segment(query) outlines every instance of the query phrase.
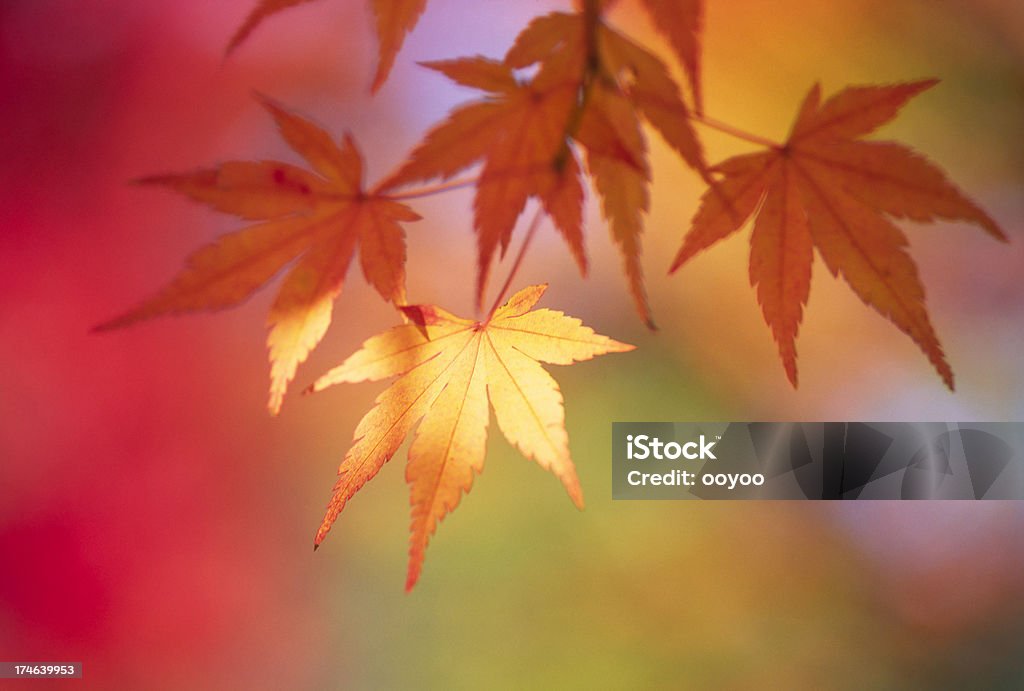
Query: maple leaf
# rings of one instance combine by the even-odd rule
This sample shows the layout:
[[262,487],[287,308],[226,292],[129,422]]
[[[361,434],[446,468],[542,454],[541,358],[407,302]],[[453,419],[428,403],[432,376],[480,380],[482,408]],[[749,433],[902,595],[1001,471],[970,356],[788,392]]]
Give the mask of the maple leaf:
[[[488,92],[484,99],[455,108],[445,121],[431,129],[399,170],[381,184],[385,190],[436,178],[447,179],[482,160],[474,204],[474,225],[478,238],[477,303],[481,303],[495,252],[506,252],[517,220],[529,198],[536,197],[565,239],[583,275],[588,270],[583,242],[581,169],[574,146],[581,148],[613,237],[622,252],[631,290],[639,315],[652,325],[640,261],[643,214],[647,211],[650,174],[640,119],[645,118],[690,166],[707,178],[703,153],[689,120],[689,111],[662,60],[601,21],[600,3],[588,3],[582,13],[552,13],[531,21],[501,62],[478,57],[424,64],[460,84]],[[532,79],[517,79],[516,70],[537,66]]]
[[575,82],[551,83],[543,79],[540,86],[517,82],[509,65],[479,57],[425,64],[460,83],[489,90],[492,98],[457,109],[442,126],[436,127],[397,173],[381,183],[385,191],[415,181],[441,177],[447,179],[482,158],[487,158],[477,186],[474,221],[478,234],[478,303],[482,298],[496,248],[507,250],[516,221],[530,196],[537,196],[565,238],[582,272],[587,270],[582,238],[582,187],[577,159],[567,147],[564,131],[578,96]]
[[[370,91],[376,92],[386,80],[408,33],[412,31],[426,7],[427,0],[370,0],[379,47],[378,64]],[[230,54],[268,17],[286,9],[314,1],[312,0],[260,0],[230,40],[226,52]]]
[[704,0],[641,0],[648,13],[655,28],[666,37],[685,71],[691,87],[695,104],[695,109],[698,114],[703,112],[700,64],[701,51],[700,38],[703,30],[704,14]]
[[298,367],[321,340],[330,323],[333,301],[342,289],[343,280],[358,245],[363,274],[386,301],[404,302],[405,241],[401,223],[420,219],[409,207],[362,189],[362,159],[351,136],[346,134],[339,147],[323,129],[263,98],[285,141],[309,163],[313,171],[274,161],[224,163],[216,167],[183,174],[162,175],[143,179],[142,183],[166,186],[220,211],[263,222],[227,235],[189,255],[185,268],[162,291],[129,312],[97,327],[97,331],[120,328],[158,315],[220,309],[240,304],[291,263],[268,317],[271,383],[268,407],[273,415],[279,411],[284,394]]
[[355,431],[353,445],[340,465],[338,482],[313,546],[318,547],[349,500],[390,459],[421,418],[410,449],[406,477],[411,489],[412,516],[407,590],[413,587],[421,571],[425,550],[440,520],[455,508],[483,468],[490,403],[499,427],[507,440],[525,455],[556,475],[577,507],[583,507],[583,496],[569,450],[561,393],[556,382],[538,363],[567,365],[610,352],[630,351],[633,347],[597,334],[579,320],[549,309],[532,310],[547,288],[541,284],[520,290],[483,322],[460,318],[434,305],[401,307],[413,323],[399,325],[366,341],[361,349],[316,382],[310,390],[318,391],[338,383],[400,377],[376,399],[376,406],[360,421]]
[[797,386],[795,341],[809,293],[814,247],[834,276],[841,274],[859,297],[915,340],[951,391],[954,387],[953,374],[930,322],[916,265],[906,250],[907,239],[891,218],[931,221],[937,218],[971,221],[999,240],[1007,239],[994,220],[950,182],[943,171],[910,148],[894,142],[866,141],[860,139],[893,118],[907,101],[935,84],[936,79],[885,86],[849,87],[822,103],[818,84],[807,95],[787,142],[763,152],[732,157],[712,169],[723,176],[716,189],[706,193],[670,271],[674,271],[696,254],[738,230],[752,215],[756,216],[751,237],[750,279],[792,385]]

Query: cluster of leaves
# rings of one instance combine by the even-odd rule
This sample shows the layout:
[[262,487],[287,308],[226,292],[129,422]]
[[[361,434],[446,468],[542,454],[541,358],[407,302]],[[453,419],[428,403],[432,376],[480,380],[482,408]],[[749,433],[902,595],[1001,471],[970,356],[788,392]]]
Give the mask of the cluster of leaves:
[[[361,349],[310,387],[397,377],[358,425],[314,545],[318,546],[349,499],[386,463],[417,424],[406,473],[413,507],[408,588],[417,582],[429,537],[483,468],[489,402],[503,435],[526,456],[557,475],[578,507],[584,502],[569,451],[560,390],[539,363],[567,364],[633,348],[602,336],[560,312],[534,308],[545,288],[525,287],[502,304],[541,216],[536,217],[495,303],[482,319],[462,319],[435,305],[406,304],[404,224],[420,218],[405,202],[447,186],[400,192],[410,185],[451,178],[476,165],[473,225],[477,241],[476,305],[480,312],[496,253],[504,258],[526,203],[533,197],[564,239],[582,274],[587,274],[583,213],[585,170],[621,254],[629,290],[642,321],[654,327],[641,267],[641,242],[651,174],[641,122],[646,122],[708,186],[671,271],[754,218],[749,275],[791,382],[797,383],[795,340],[808,296],[814,246],[834,275],[842,274],[857,294],[917,341],[950,389],[954,379],[924,307],[924,292],[902,233],[889,217],[928,221],[937,218],[969,220],[1005,240],[996,223],[956,188],[936,166],[901,144],[861,140],[934,82],[848,88],[823,103],[816,85],[801,108],[789,138],[782,145],[724,128],[768,147],[709,167],[692,123],[715,124],[702,116],[700,69],[701,0],[641,0],[672,49],[689,83],[690,105],[661,58],[609,25],[605,13],[614,0],[584,0],[575,12],[557,12],[533,19],[501,60],[477,56],[424,64],[457,83],[485,92],[482,98],[456,108],[430,131],[396,171],[369,189],[363,181],[363,159],[349,133],[338,143],[323,129],[269,99],[261,99],[288,145],[304,158],[310,169],[273,161],[231,162],[193,172],[144,178],[254,224],[197,251],[168,286],[140,306],[100,327],[111,329],[163,314],[219,309],[239,304],[290,265],[268,318],[271,368],[270,412],[276,414],[297,368],[321,340],[330,323],[332,307],[357,248],[364,278],[401,313],[404,323],[366,341]],[[426,0],[371,0],[381,51],[372,89],[382,86],[406,35],[425,9]],[[262,0],[230,42],[232,51],[270,14],[311,0]]]

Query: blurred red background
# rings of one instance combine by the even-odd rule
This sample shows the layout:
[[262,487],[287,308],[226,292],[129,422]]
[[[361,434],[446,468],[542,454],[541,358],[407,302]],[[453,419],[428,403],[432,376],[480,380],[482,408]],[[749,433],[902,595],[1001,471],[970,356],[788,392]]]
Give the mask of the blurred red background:
[[[1021,217],[1024,212],[1024,15],[1013,2],[709,2],[705,73],[708,112],[750,130],[782,136],[803,93],[819,78],[829,93],[847,84],[940,76],[945,81],[884,133],[926,150],[1003,223],[1015,242],[1000,248],[974,229],[950,224],[908,227],[936,325],[958,374],[959,393],[948,394],[912,343],[829,278],[819,262],[801,340],[801,391],[790,391],[745,275],[746,242],[735,238],[672,279],[663,275],[701,192],[697,180],[652,141],[655,176],[646,265],[662,332],[649,335],[635,318],[595,204],[588,208],[593,277],[583,283],[553,232],[546,234],[520,280],[553,282],[546,302],[639,347],[637,353],[556,372],[566,396],[570,437],[588,499],[588,511],[577,515],[554,482],[492,439],[487,472],[432,544],[423,580],[411,597],[401,594],[408,507],[401,476],[404,450],[343,516],[324,549],[313,555],[311,539],[354,425],[380,389],[368,385],[287,401],[279,419],[266,417],[265,292],[238,309],[211,316],[164,319],[112,334],[90,335],[90,327],[139,301],[170,277],[190,250],[238,224],[162,191],[131,187],[132,178],[235,158],[292,158],[249,93],[266,92],[339,133],[353,130],[376,178],[396,164],[429,124],[471,94],[417,68],[414,61],[476,53],[499,55],[531,16],[561,6],[558,2],[433,2],[400,57],[391,80],[375,99],[366,93],[376,51],[363,2],[328,0],[272,18],[231,59],[223,60],[224,43],[250,8],[249,0],[214,3],[10,0],[0,3],[0,619],[0,660],[76,660],[85,662],[85,686],[98,688],[608,686],[915,687],[1024,684],[1024,555],[1020,504],[622,504],[609,501],[608,422],[618,419],[1022,419],[1024,397]],[[410,228],[410,296],[468,313],[473,248],[467,219],[469,192],[417,204],[426,220]],[[394,320],[369,288],[353,278],[335,309],[335,328],[298,375],[296,391]],[[639,38],[661,46],[632,2],[623,2],[614,18]],[[707,134],[712,159],[733,154],[742,145]]]

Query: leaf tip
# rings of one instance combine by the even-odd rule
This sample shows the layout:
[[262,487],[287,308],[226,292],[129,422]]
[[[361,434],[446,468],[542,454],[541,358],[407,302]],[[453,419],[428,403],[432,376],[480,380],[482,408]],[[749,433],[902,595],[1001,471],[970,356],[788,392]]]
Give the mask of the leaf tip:
[[406,594],[411,593],[418,581],[421,574],[424,555],[422,551],[411,550],[410,555],[410,561],[408,567],[404,590]]
[[251,97],[259,103],[259,104],[272,113],[280,112],[283,108],[277,100],[258,90],[254,89],[251,92]]
[[798,390],[798,375],[795,362],[787,362],[783,363],[787,378],[794,390]]
[[179,175],[165,173],[161,174],[146,175],[128,180],[128,184],[134,186],[173,186],[176,181],[181,180]]
[[986,233],[1002,243],[1006,244],[1010,243],[1010,238],[995,220],[991,219],[988,215],[982,212],[982,217],[976,220]]
[[244,42],[251,30],[247,23],[242,25],[232,36],[225,47],[222,59],[226,60],[232,56],[240,45]]
[[396,307],[408,321],[415,325],[422,335],[429,341],[429,334],[426,328],[429,325],[437,324],[441,319],[436,307],[432,305],[396,305]]
[[278,392],[272,392],[267,406],[268,412],[271,417],[278,417],[283,401],[283,392]]
[[92,326],[89,330],[89,334],[98,334],[105,333],[123,328],[131,325],[142,319],[142,316],[137,309]]
[[424,305],[417,305],[395,304],[396,309],[409,321],[421,327],[427,324],[428,315]]
[[394,56],[389,60],[383,59],[379,62],[369,89],[370,95],[376,95],[386,82],[390,74],[393,63]]
[[673,275],[687,262],[696,254],[696,252],[691,245],[684,239],[683,245],[680,248],[668,269],[668,275]]

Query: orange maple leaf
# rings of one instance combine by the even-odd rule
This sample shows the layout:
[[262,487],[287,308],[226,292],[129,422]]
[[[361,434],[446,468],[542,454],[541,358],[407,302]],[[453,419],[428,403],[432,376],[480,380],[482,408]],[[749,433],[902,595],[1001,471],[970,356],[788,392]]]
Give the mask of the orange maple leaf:
[[321,340],[330,323],[333,304],[358,245],[364,276],[387,301],[404,302],[405,241],[401,223],[421,218],[407,206],[363,189],[362,159],[351,136],[346,134],[339,147],[323,129],[268,100],[263,100],[287,143],[311,165],[312,172],[281,162],[227,162],[216,167],[185,174],[162,175],[143,179],[141,183],[167,186],[215,209],[261,223],[224,236],[190,255],[183,270],[161,292],[124,315],[96,327],[100,330],[118,328],[159,315],[226,308],[241,303],[293,261],[268,317],[271,372],[269,411],[276,414],[296,369]]
[[739,229],[751,215],[756,215],[751,240],[750,279],[778,347],[788,379],[797,386],[795,341],[809,293],[814,246],[834,276],[842,274],[856,294],[916,341],[951,390],[954,377],[925,309],[924,293],[914,261],[906,251],[907,239],[889,217],[928,221],[938,218],[965,220],[979,225],[1000,241],[1007,239],[994,220],[949,181],[943,171],[913,150],[898,143],[860,140],[895,116],[908,100],[937,83],[936,79],[896,85],[849,87],[821,104],[820,86],[815,85],[806,97],[787,142],[766,151],[732,157],[711,169],[723,176],[716,188],[707,192],[670,270],[674,271],[697,253]]
[[[474,225],[478,235],[477,302],[482,300],[494,252],[506,252],[517,219],[530,197],[537,197],[566,240],[583,274],[587,273],[582,228],[580,167],[572,143],[582,148],[613,237],[622,252],[633,298],[643,320],[652,323],[640,262],[643,215],[647,210],[650,173],[639,118],[644,117],[689,165],[707,177],[702,150],[689,121],[689,111],[662,60],[604,23],[595,3],[581,13],[554,13],[535,19],[518,37],[502,63],[480,57],[425,64],[460,84],[489,92],[485,99],[456,108],[445,121],[433,128],[397,172],[381,184],[384,190],[435,178],[446,179],[483,160],[475,201]],[[514,71],[536,65],[538,70],[531,80],[518,80]]]
[[487,89],[492,95],[487,100],[458,108],[444,123],[433,129],[400,170],[381,184],[385,191],[415,181],[441,177],[447,179],[483,157],[485,164],[477,186],[474,223],[478,233],[478,260],[477,297],[482,300],[493,255],[500,245],[503,254],[508,247],[515,223],[530,196],[538,196],[543,206],[565,238],[582,272],[587,271],[582,235],[582,190],[579,167],[567,145],[564,129],[577,100],[577,84],[538,77],[537,84],[517,83],[511,68],[503,63],[479,57],[425,64],[464,85]]
[[630,351],[634,348],[601,335],[561,312],[545,309],[530,311],[542,296],[547,286],[532,286],[519,291],[483,322],[460,318],[434,305],[402,307],[413,323],[399,325],[366,341],[361,349],[316,382],[310,390],[318,391],[334,384],[400,377],[376,399],[376,406],[357,424],[353,444],[341,464],[334,494],[313,544],[318,547],[351,497],[380,470],[422,418],[410,449],[406,477],[411,489],[412,518],[407,589],[412,589],[421,571],[425,549],[440,520],[455,508],[483,467],[488,420],[488,398],[503,435],[528,458],[556,475],[577,507],[583,508],[583,495],[569,451],[561,393],[556,382],[538,362],[567,365],[606,353]]
[[[401,48],[407,34],[412,31],[426,7],[427,0],[369,0],[373,12],[379,47],[379,59],[371,90],[375,93],[387,79],[396,57]],[[230,54],[268,17],[288,8],[307,3],[314,0],[260,0],[230,40],[226,52]]]
[[655,28],[666,37],[683,67],[692,89],[696,113],[701,113],[703,109],[700,64],[701,51],[700,38],[703,30],[704,14],[704,0],[642,0]]

